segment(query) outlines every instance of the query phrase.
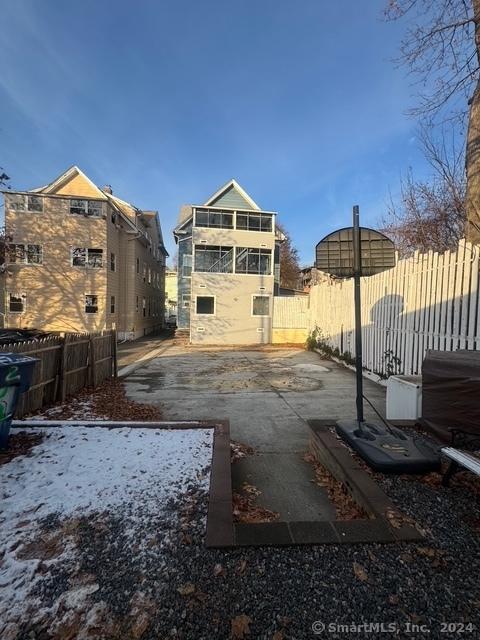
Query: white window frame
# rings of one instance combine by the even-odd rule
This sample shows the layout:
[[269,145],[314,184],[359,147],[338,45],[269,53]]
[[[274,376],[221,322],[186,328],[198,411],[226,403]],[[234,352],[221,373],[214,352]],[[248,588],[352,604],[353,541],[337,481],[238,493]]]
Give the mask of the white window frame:
[[[216,302],[216,295],[206,294],[208,295],[200,294],[196,294],[195,297],[195,301],[194,312],[195,316],[216,316],[217,307]],[[198,313],[197,310],[197,302],[199,297],[204,298],[213,298],[213,313]]]
[[[87,316],[96,315],[99,313],[99,298],[98,294],[88,293],[89,294],[84,294],[84,312]],[[87,307],[87,296],[95,297],[96,299],[96,304],[97,310],[94,312],[87,312],[86,309]],[[88,305],[89,306],[95,306],[93,305]]]
[[[27,306],[27,298],[26,293],[20,292],[8,292],[8,313],[15,314],[20,314],[18,315],[25,313]],[[11,297],[12,295],[22,300],[23,307],[21,311],[12,311],[11,308]]]
[[[269,318],[272,316],[272,312],[271,295],[269,294],[262,294],[256,293],[251,295],[251,317],[260,318]],[[256,297],[268,298],[269,302],[269,311],[268,315],[260,314],[254,314],[254,308],[253,310],[254,304],[254,298],[258,298]]]
[[[268,277],[274,277],[274,260],[275,258],[274,249],[262,247],[251,247],[235,246],[234,267],[234,273],[240,275],[245,276]],[[244,249],[264,251],[269,251],[271,255],[271,269],[270,273],[250,272],[237,271],[236,265],[237,259],[237,251],[240,249]]]
[[[257,211],[237,210],[235,217],[235,230],[262,233],[274,233],[275,225],[274,216],[270,214],[263,212]],[[237,214],[241,216],[247,216],[247,228],[239,228],[237,225]],[[260,228],[256,229],[250,229],[250,217],[260,217]],[[271,230],[265,230],[261,229],[262,223],[261,221],[262,217],[271,219]]]
[[[44,198],[37,194],[10,194],[18,199],[22,199],[23,203],[23,208],[17,208],[16,206],[12,206],[13,202],[9,206],[12,210],[17,211],[25,212],[29,213],[40,214],[44,212]],[[41,210],[30,209],[28,205],[29,205],[29,198],[38,198],[41,202],[42,206]]]
[[[193,257],[193,252],[194,248],[192,246],[192,250],[193,249],[191,254],[184,254],[182,258],[182,267],[181,265],[182,273],[182,277],[187,278],[191,278],[191,274],[193,271],[194,260]],[[185,258],[186,258],[189,257],[191,261],[190,268],[190,275],[185,275],[184,268],[185,270]]]
[[[36,266],[43,265],[43,245],[34,243],[8,243],[6,252],[7,264],[20,264],[31,265]],[[10,259],[10,255],[13,247],[23,247],[23,260],[16,260],[12,262]],[[39,252],[40,262],[32,262],[28,260],[29,248],[34,246],[39,247]]]
[[[93,247],[71,247],[71,266],[75,268],[86,269],[102,269],[104,266],[104,250],[99,248]],[[100,251],[102,252],[101,257],[101,265],[97,266],[89,265],[89,252],[93,250]],[[73,265],[74,254],[73,256],[74,249],[79,249],[85,251],[85,265]]]
[[[69,198],[69,214],[71,215],[84,216],[89,218],[100,219],[103,217],[103,202],[100,200],[80,198]],[[90,202],[100,203],[100,212],[95,214],[88,214],[89,206]],[[72,201],[85,203],[84,210],[83,212],[72,212]],[[79,206],[75,208],[80,208]]]

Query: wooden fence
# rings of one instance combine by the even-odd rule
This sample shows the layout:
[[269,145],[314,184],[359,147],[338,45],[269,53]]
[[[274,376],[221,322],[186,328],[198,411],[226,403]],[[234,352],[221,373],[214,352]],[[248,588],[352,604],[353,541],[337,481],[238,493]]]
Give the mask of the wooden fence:
[[[395,268],[374,276],[362,278],[362,309],[363,363],[365,368],[383,377],[393,374],[420,374],[425,350],[431,349],[451,351],[459,349],[480,349],[479,247],[462,240],[455,251],[448,251],[442,254],[431,252],[423,254],[415,253],[411,258],[399,260]],[[310,296],[309,330],[318,329],[323,340],[342,357],[354,356],[354,326],[353,281],[327,279],[311,289]]]
[[0,346],[0,353],[19,353],[38,358],[39,362],[35,365],[32,383],[29,391],[21,395],[15,416],[19,418],[57,401],[65,401],[67,397],[76,393],[86,387],[96,387],[104,380],[116,375],[117,370],[116,357],[116,331],[105,331],[100,333],[84,334],[66,334],[62,336],[49,336],[38,340],[4,345]]

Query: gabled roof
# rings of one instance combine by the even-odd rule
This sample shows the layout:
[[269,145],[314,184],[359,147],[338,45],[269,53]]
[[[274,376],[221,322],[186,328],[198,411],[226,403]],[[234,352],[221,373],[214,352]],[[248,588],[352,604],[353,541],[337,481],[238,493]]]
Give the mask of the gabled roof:
[[[133,231],[139,231],[137,223],[137,218],[142,216],[146,219],[154,219],[155,221],[159,238],[161,244],[160,249],[168,256],[163,244],[163,237],[158,212],[154,211],[142,211],[134,205],[121,199],[116,196],[101,189],[91,181],[85,173],[80,170],[77,166],[73,165],[48,185],[39,188],[33,189],[28,192],[34,193],[53,194],[62,190],[68,183],[72,181],[79,187],[78,180],[81,182],[82,191],[78,193],[72,192],[68,195],[81,197],[96,198],[109,202],[117,212]],[[87,195],[85,192],[85,187],[87,190]]]
[[[223,207],[232,209],[251,210],[261,210],[259,206],[239,184],[236,180],[232,179],[215,192],[202,206],[209,207]],[[182,205],[178,217],[176,226],[173,232],[176,236],[191,220],[193,216],[193,207],[198,205]]]
[[231,208],[235,208],[260,210],[260,208],[244,189],[233,179],[224,185],[207,200],[204,204],[204,206],[225,206]]
[[77,166],[74,165],[71,167],[52,182],[43,188],[37,189],[34,191],[42,193],[52,193],[58,190],[68,182],[77,177],[81,177],[84,181],[88,183],[92,190],[97,193],[99,198],[107,200],[107,195],[84,174]]

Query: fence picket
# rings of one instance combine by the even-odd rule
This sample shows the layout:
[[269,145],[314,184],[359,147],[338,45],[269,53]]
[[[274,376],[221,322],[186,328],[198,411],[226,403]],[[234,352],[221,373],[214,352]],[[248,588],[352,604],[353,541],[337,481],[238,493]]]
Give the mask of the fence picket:
[[117,355],[112,343],[116,334],[112,331],[107,331],[100,334],[66,334],[62,336],[50,336],[37,340],[32,340],[21,343],[13,343],[0,346],[0,353],[20,353],[40,359],[34,369],[32,384],[29,391],[21,395],[17,408],[16,417],[20,418],[58,400],[63,402],[69,396],[79,391],[89,383],[86,374],[88,367],[88,349],[85,348],[91,339],[98,342],[100,349],[104,350],[105,356],[100,372],[96,371],[96,384],[111,376],[116,367],[112,360]]
[[[406,374],[420,373],[425,351],[430,348],[445,350],[461,348],[478,349],[480,345],[478,333],[480,320],[479,271],[480,265],[479,248],[461,240],[456,251],[417,253],[410,258],[399,260],[395,268],[362,280],[362,318],[364,329],[364,367],[385,376],[397,369]],[[341,353],[353,352],[353,297],[352,280],[337,281],[329,278],[314,286],[310,293],[310,312],[307,317],[310,329],[318,327],[333,348],[337,346]],[[394,358],[385,357],[390,351]]]

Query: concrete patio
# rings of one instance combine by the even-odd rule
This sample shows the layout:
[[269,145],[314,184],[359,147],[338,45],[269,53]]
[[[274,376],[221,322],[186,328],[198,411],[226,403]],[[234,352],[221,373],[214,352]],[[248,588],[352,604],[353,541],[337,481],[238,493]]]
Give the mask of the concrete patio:
[[[324,521],[334,519],[334,511],[324,489],[313,483],[313,468],[301,458],[308,449],[309,429],[305,420],[346,418],[355,416],[355,380],[352,372],[333,362],[324,360],[317,354],[297,348],[230,349],[181,347],[173,345],[162,354],[137,370],[126,379],[127,396],[136,401],[161,405],[164,419],[181,420],[229,419],[232,438],[255,448],[256,455],[247,457],[233,465],[233,488],[238,490],[245,481],[262,491],[259,501],[263,506],[280,513],[280,520]],[[367,380],[364,392],[380,411],[384,410],[385,394],[383,388]],[[367,405],[366,419],[375,417]]]

